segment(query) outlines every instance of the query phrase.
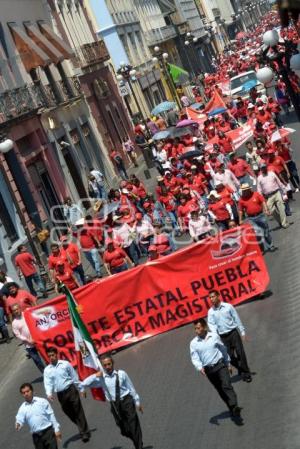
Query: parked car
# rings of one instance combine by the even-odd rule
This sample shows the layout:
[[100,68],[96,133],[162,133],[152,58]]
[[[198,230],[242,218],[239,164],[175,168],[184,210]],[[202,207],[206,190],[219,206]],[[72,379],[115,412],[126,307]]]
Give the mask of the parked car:
[[257,91],[265,95],[266,90],[263,84],[257,80],[256,76],[256,72],[252,70],[252,71],[245,72],[231,78],[230,81],[230,95],[234,98],[240,97],[245,98],[249,98],[249,92],[252,87],[256,87]]

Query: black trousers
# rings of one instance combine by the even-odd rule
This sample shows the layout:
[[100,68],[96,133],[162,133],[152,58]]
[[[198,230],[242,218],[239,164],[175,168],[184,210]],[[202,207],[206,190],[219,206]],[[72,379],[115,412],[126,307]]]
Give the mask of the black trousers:
[[207,377],[219,394],[221,398],[226,404],[231,411],[237,404],[237,397],[231,383],[230,376],[228,369],[223,360],[222,360],[212,367],[205,367],[205,373]]
[[114,402],[111,406],[111,413],[113,414],[115,421],[117,425],[120,429],[122,435],[132,440],[136,449],[143,449],[142,432],[134,401],[131,395],[128,395],[121,399],[119,405]]
[[245,375],[250,375],[250,371],[247,360],[241,337],[237,329],[235,329],[230,332],[226,334],[221,335],[221,339],[226,347],[231,360],[231,364],[238,370],[240,374]]
[[78,428],[81,435],[89,434],[89,430],[84,411],[82,405],[79,393],[74,385],[72,385],[64,391],[56,393],[60,403],[64,412],[70,419],[73,423],[77,425]]
[[52,426],[40,432],[32,434],[33,441],[35,448],[36,449],[57,449],[57,442],[54,430]]

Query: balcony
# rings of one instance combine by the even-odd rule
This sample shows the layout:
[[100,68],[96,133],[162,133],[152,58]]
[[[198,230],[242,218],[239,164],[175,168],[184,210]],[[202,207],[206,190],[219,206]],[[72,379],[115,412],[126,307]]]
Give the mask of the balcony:
[[32,84],[20,87],[0,94],[0,125],[4,123],[29,114],[43,107],[43,98],[38,86]]
[[176,37],[176,32],[173,26],[169,25],[161,28],[151,30],[146,32],[146,41],[149,46],[155,46],[167,41]]
[[83,46],[76,48],[74,56],[72,56],[71,61],[76,68],[83,68],[97,63],[101,63],[106,61],[110,59],[110,56],[105,45],[104,41],[101,40],[87,44],[84,44]]
[[27,85],[4,92],[0,94],[0,126],[11,121],[15,121],[42,110],[55,108],[62,104],[64,104],[78,98],[81,94],[80,83],[76,77],[68,78],[68,86],[61,80],[56,82],[52,85],[33,84]]

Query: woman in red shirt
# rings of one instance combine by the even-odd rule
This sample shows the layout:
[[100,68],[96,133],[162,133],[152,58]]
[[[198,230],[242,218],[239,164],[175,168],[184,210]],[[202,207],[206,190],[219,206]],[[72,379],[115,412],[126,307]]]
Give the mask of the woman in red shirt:
[[60,283],[62,283],[70,290],[74,290],[78,288],[79,288],[79,284],[75,277],[71,268],[62,260],[57,262],[55,267],[56,271],[55,276],[55,290],[58,294],[60,291]]
[[171,243],[170,241],[170,237],[164,232],[162,232],[162,225],[157,223],[154,227],[154,235],[153,239],[151,243],[151,246],[155,246],[157,250],[158,255],[163,256],[170,254],[172,251]]
[[107,247],[103,255],[103,260],[106,270],[109,275],[118,273],[128,270],[129,265],[134,266],[134,264],[123,249],[120,247],[115,246],[114,242],[111,238],[106,240]]

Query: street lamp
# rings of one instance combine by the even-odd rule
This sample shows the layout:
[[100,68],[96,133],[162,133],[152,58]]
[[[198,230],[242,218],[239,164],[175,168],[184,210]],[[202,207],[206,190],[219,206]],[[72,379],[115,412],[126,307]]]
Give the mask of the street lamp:
[[162,70],[167,83],[173,98],[176,102],[179,108],[180,110],[181,108],[181,104],[172,78],[167,67],[166,62],[169,56],[168,53],[164,52],[161,51],[160,47],[156,46],[154,48],[154,54],[152,60],[153,63],[159,63],[160,66]]
[[[199,41],[198,37],[194,36],[191,32],[187,32],[185,38],[184,44],[189,48],[192,50],[193,55],[193,62],[197,63],[198,58],[194,45]],[[195,69],[194,65],[191,61],[189,55],[189,51],[187,51],[186,54],[189,64],[190,68],[192,74],[195,75]]]
[[[17,200],[9,178],[7,173],[2,164],[0,164],[1,173],[5,181],[7,187],[10,193],[11,198],[18,215],[26,236],[29,244],[34,255],[39,265],[42,266],[42,262],[40,256],[30,232],[26,221],[24,217],[23,212],[18,201]],[[9,158],[14,160],[14,165],[16,165],[15,157],[16,158],[15,154],[12,150],[13,150],[14,144],[12,140],[7,138],[3,134],[0,138],[1,139],[0,144],[0,153],[2,153],[9,166]]]
[[[276,30],[270,30],[263,34],[263,42],[266,47],[261,54],[260,59],[261,62],[269,62],[271,67],[265,67],[257,70],[258,80],[264,83],[270,82],[276,71],[281,77],[286,87],[287,92],[294,107],[298,119],[300,122],[300,106],[298,97],[293,88],[289,77],[290,71],[290,61],[295,66],[300,67],[300,60],[298,54],[294,54],[297,50],[294,49],[287,45],[285,40],[283,44],[286,50],[282,51],[278,46],[279,40],[279,36]],[[262,81],[265,78],[272,78],[266,81]],[[273,76],[271,77],[271,71]]]
[[140,105],[140,103],[137,98],[134,90],[132,84],[132,79],[136,74],[137,73],[135,69],[130,65],[125,63],[126,62],[120,62],[120,67],[117,71],[117,80],[119,81],[123,81],[125,80],[128,84],[136,105],[137,109],[142,120],[148,133],[150,138],[151,134],[147,126],[146,120],[144,118]]

